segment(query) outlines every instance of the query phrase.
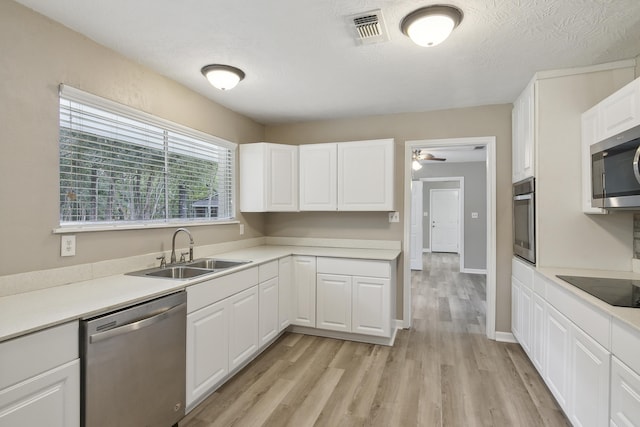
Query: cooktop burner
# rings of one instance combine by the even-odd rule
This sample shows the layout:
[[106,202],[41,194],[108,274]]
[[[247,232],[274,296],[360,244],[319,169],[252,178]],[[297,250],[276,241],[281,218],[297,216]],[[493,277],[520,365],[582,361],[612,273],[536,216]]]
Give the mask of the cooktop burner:
[[615,306],[626,307],[640,308],[640,280],[624,279],[603,278],[557,275],[557,277],[610,304]]

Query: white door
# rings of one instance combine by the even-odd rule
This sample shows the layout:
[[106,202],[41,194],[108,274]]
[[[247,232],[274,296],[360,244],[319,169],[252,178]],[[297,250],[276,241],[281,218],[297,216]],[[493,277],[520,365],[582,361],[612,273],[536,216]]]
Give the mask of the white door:
[[269,175],[267,183],[267,211],[298,211],[298,147],[278,144],[268,144],[268,165]]
[[550,305],[547,304],[545,318],[545,361],[544,378],[547,385],[562,408],[567,412],[568,406],[569,376],[570,349],[571,341],[570,331],[571,325],[569,320]]
[[226,378],[229,371],[228,367],[229,351],[228,300],[222,300],[187,315],[186,384],[186,402],[188,407],[216,385]]
[[352,279],[352,288],[353,292],[352,301],[352,331],[355,333],[388,337],[391,335],[391,315],[390,311],[391,303],[391,284],[390,279],[375,277],[366,277],[354,276]]
[[430,246],[432,252],[447,252],[458,253],[459,249],[459,189],[432,189],[430,192],[430,206],[431,228],[430,237],[431,241]]
[[261,348],[268,344],[271,340],[275,338],[279,331],[279,319],[278,304],[279,294],[278,277],[274,277],[264,282],[259,284],[259,316],[260,346]]
[[259,307],[258,286],[254,286],[229,298],[229,368],[230,372],[239,367],[257,351],[259,346]]
[[278,304],[279,316],[279,332],[288,327],[291,321],[292,279],[292,257],[288,256],[279,260],[278,290],[279,298]]
[[324,274],[317,274],[317,328],[347,332],[351,332],[351,315],[352,311],[351,306],[352,288],[351,276]]
[[291,324],[301,326],[316,327],[316,256],[294,256],[292,259],[292,303]]
[[300,179],[300,211],[333,211],[337,210],[337,143],[330,143],[328,144],[308,144],[299,146],[300,165],[299,169]]
[[410,233],[411,243],[411,258],[410,265],[412,270],[423,270],[422,262],[423,242],[422,220],[423,202],[423,181],[412,181],[411,186],[411,192],[412,196],[411,203],[411,218]]

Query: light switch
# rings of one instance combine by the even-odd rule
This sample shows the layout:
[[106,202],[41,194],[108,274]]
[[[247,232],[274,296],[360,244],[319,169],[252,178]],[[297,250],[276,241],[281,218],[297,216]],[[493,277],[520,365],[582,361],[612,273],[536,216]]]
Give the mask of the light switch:
[[244,224],[240,224],[239,227],[240,235],[244,235],[245,229],[245,228]]
[[479,216],[478,212],[472,212],[471,214],[471,218],[473,219],[477,219]]
[[427,212],[423,212],[423,216],[426,217],[428,217],[429,213]]

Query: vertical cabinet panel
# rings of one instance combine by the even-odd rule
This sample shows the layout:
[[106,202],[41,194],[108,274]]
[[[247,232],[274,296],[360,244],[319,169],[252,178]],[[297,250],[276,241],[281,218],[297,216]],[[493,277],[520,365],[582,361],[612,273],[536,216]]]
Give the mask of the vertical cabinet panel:
[[394,179],[394,146],[392,138],[387,140],[358,141],[338,144],[338,210],[347,211],[393,211],[394,197],[393,189]]
[[266,210],[274,212],[277,211],[298,211],[298,152],[296,146],[290,146],[275,144],[270,144],[268,151],[268,160],[269,164],[268,171],[268,182],[267,203]]
[[521,290],[521,286],[519,282],[516,278],[512,277],[511,296],[511,323],[512,333],[519,343],[522,339],[521,332],[521,323],[520,308],[519,308],[521,300],[520,296]]
[[531,340],[531,349],[532,361],[539,373],[544,376],[545,344],[546,341],[544,324],[546,312],[546,304],[543,298],[534,292],[533,297],[533,304]]
[[533,291],[524,285],[521,285],[519,296],[520,300],[519,305],[519,315],[520,333],[521,337],[520,342],[523,348],[527,354],[531,355],[532,326]]
[[615,357],[612,357],[611,368],[611,397],[610,422],[612,426],[623,427],[640,427],[640,375],[635,372],[622,362]]
[[188,407],[210,389],[225,379],[229,371],[229,335],[228,302],[224,300],[187,315],[187,356],[186,397]]
[[247,360],[258,350],[259,342],[259,304],[258,287],[254,286],[229,298],[229,370],[232,371],[239,367]]
[[352,281],[350,276],[323,274],[317,274],[317,327],[323,329],[350,332],[352,327],[351,316]]
[[279,260],[279,268],[278,285],[279,289],[278,308],[279,315],[278,316],[279,327],[278,328],[279,332],[283,330],[290,325],[291,321],[292,291],[292,257],[288,256]]
[[353,279],[353,298],[352,331],[358,333],[381,336],[389,336],[391,331],[390,318],[390,303],[391,299],[390,290],[390,279],[383,278],[365,277],[354,276]]
[[581,154],[582,176],[582,209],[584,213],[593,214],[602,214],[607,212],[604,209],[592,207],[592,182],[590,146],[597,142],[599,131],[598,109],[595,107],[582,114],[581,121]]
[[279,313],[278,309],[279,291],[279,287],[278,276],[259,284],[259,319],[260,347],[263,347],[275,338],[279,331]]
[[330,143],[328,144],[315,144],[303,145],[299,146],[300,166],[300,210],[317,211],[335,211],[337,207],[337,143]]
[[607,425],[609,417],[609,386],[610,354],[601,346],[577,327],[572,326],[571,340],[570,389],[569,417],[572,423],[576,426],[586,427],[591,426],[595,427]]
[[75,360],[45,372],[6,389],[0,390],[0,427],[32,426],[75,427],[80,426],[80,371],[79,360]]
[[291,324],[295,325],[312,327],[316,327],[316,257],[310,256],[293,256],[292,305],[292,315]]
[[570,330],[571,326],[569,320],[547,303],[545,321],[546,348],[544,377],[545,381],[557,400],[561,407],[567,411],[569,384],[569,369],[571,341]]
[[524,179],[533,176],[535,171],[535,121],[536,83],[532,80],[516,100],[512,112],[512,182],[516,182]]

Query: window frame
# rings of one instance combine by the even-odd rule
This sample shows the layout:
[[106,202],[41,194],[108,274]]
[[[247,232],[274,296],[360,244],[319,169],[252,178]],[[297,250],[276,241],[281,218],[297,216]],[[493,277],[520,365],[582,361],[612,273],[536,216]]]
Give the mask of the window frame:
[[[52,230],[54,234],[74,232],[145,229],[172,228],[178,226],[192,226],[234,224],[240,223],[237,217],[237,163],[238,145],[234,143],[223,139],[156,116],[134,108],[75,88],[62,83],[59,86],[58,109],[62,98],[134,120],[159,127],[166,131],[173,132],[230,150],[231,158],[230,164],[232,169],[230,176],[231,201],[230,218],[221,219],[203,218],[194,218],[190,219],[178,218],[171,219],[167,217],[159,220],[152,220],[77,222],[65,223],[61,221],[60,204],[58,204],[58,226]],[[60,192],[60,155],[58,155],[58,196]],[[59,128],[57,142],[60,148],[60,130]]]

